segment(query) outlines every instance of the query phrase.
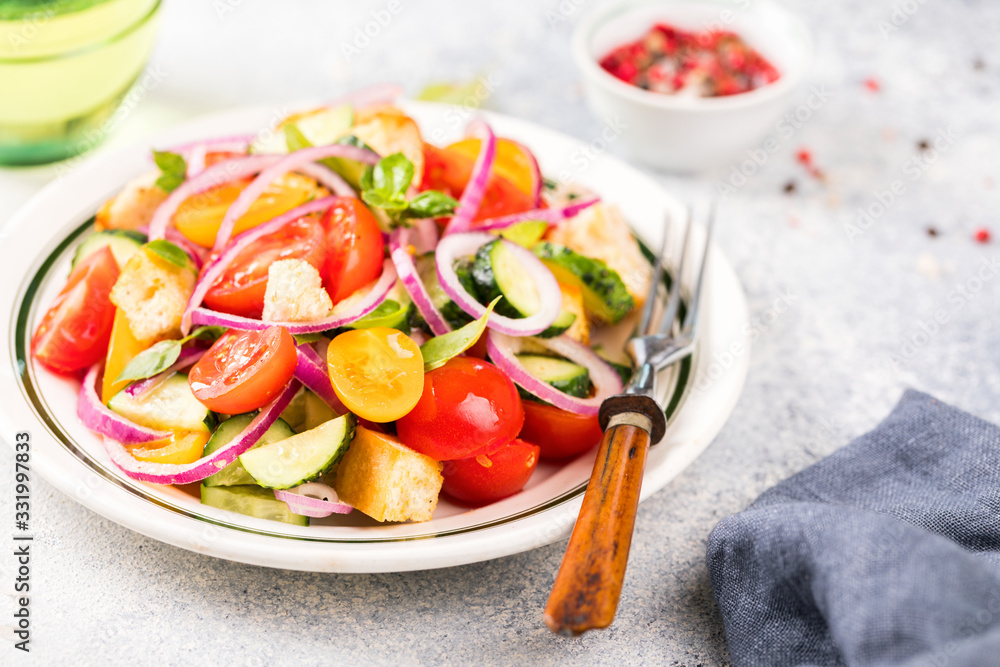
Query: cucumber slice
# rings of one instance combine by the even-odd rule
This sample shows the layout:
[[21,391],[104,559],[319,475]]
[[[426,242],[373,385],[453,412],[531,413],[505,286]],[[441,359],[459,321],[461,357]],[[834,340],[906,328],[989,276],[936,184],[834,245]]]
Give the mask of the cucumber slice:
[[519,222],[501,230],[498,234],[502,237],[526,248],[531,249],[541,240],[550,225],[543,221],[536,220]]
[[123,389],[110,399],[108,407],[124,417],[138,424],[152,428],[194,432],[210,432],[210,425],[214,420],[209,410],[194,396],[189,387],[187,375],[178,373],[169,377],[156,387],[138,399],[129,395]]
[[304,413],[304,419],[302,427],[299,432],[306,432],[337,418],[336,412],[331,408],[319,397],[311,391],[307,390],[305,394]]
[[306,394],[310,392],[303,387],[298,390],[287,407],[280,415],[280,419],[286,423],[297,433],[305,430],[304,425],[306,417],[305,408]]
[[497,240],[485,244],[478,249],[472,264],[472,277],[483,300],[488,304],[498,296],[504,297],[495,308],[496,312],[507,317],[517,318],[530,316],[537,312],[540,306],[540,299],[533,283],[527,278],[522,266],[505,242]]
[[564,309],[560,311],[559,315],[547,329],[537,335],[542,338],[551,338],[562,334],[571,328],[578,318],[577,314]]
[[[449,298],[441,286],[437,276],[436,265],[433,252],[429,252],[418,258],[416,264],[418,273],[434,305],[453,329],[457,329],[474,320]],[[455,268],[459,281],[471,295],[479,300],[478,289],[472,276],[472,259],[459,261]]]
[[309,526],[309,518],[290,511],[286,503],[275,498],[273,491],[255,486],[209,486],[201,485],[201,502],[206,505],[258,518],[278,521],[294,525]]
[[287,489],[318,477],[339,461],[348,448],[355,432],[355,417],[349,413],[312,429],[283,440],[244,453],[239,458],[246,470],[260,486],[268,488]]
[[87,237],[78,247],[71,264],[71,269],[76,267],[82,260],[105,247],[109,247],[119,267],[123,267],[130,257],[138,251],[147,240],[147,235],[135,231],[114,229],[96,232]]
[[271,133],[264,133],[251,146],[251,153],[274,154],[289,152],[288,140],[284,130],[284,125],[295,125],[302,137],[311,145],[325,145],[334,143],[349,131],[354,121],[353,107],[346,104],[335,107],[325,107],[302,113],[292,115],[282,121],[277,130]]
[[[219,425],[207,444],[204,451],[204,455],[208,455],[228,444],[251,423],[254,417],[251,413],[235,416],[223,422]],[[202,483],[207,486],[223,486],[252,485],[256,482],[246,471],[238,459],[230,465],[205,479]],[[279,418],[252,447],[250,451],[261,446],[291,437],[295,433],[288,424]]]
[[618,273],[608,267],[604,262],[583,256],[564,246],[546,241],[542,241],[532,250],[553,273],[559,282],[579,287],[582,293],[586,310],[600,320],[613,324],[622,320],[634,307],[635,303]]
[[583,398],[589,395],[591,387],[589,372],[585,367],[561,358],[530,354],[521,354],[516,356],[521,363],[532,375],[571,396]]

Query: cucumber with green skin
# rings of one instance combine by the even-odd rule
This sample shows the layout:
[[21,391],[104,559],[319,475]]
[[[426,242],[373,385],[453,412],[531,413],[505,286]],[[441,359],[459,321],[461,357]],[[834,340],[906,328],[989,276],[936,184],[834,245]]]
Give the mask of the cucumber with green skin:
[[349,413],[311,429],[282,440],[246,452],[238,458],[258,486],[274,489],[288,489],[321,476],[342,458],[355,434],[356,420],[353,414]]
[[635,307],[635,302],[618,273],[606,265],[603,261],[583,256],[564,246],[546,241],[542,241],[532,250],[553,273],[559,282],[577,286],[581,289],[585,309],[599,319],[612,325],[620,321]]
[[123,267],[130,257],[138,251],[147,241],[147,235],[132,230],[110,229],[96,232],[87,237],[78,247],[71,263],[71,269],[76,267],[79,263],[94,253],[108,246],[119,266]]
[[229,486],[211,486],[201,485],[201,504],[238,513],[248,516],[282,522],[294,525],[309,526],[309,518],[291,512],[286,503],[275,498],[273,490],[251,485]]
[[109,402],[108,407],[115,412],[135,423],[152,428],[194,432],[210,432],[216,418],[191,392],[186,374],[177,373],[167,378],[157,386],[138,398],[130,396],[125,388],[113,396]]
[[[464,311],[447,295],[441,286],[437,274],[437,269],[433,252],[429,252],[418,258],[416,262],[417,270],[432,302],[448,323],[454,330],[474,320]],[[456,263],[455,270],[460,282],[469,293],[479,301],[478,289],[471,275],[472,265],[472,259],[463,259]]]
[[[527,274],[505,241],[497,240],[485,244],[478,249],[471,266],[471,276],[477,288],[477,294],[481,303],[489,303],[499,296],[503,297],[495,307],[497,314],[512,318],[528,317],[536,313],[540,306],[539,296],[533,283],[526,278]],[[572,325],[576,318],[574,313],[563,310],[549,328],[539,334],[543,339],[563,334]]]
[[[255,415],[249,414],[235,416],[221,422],[205,447],[204,456],[208,455],[228,444],[250,424]],[[205,486],[221,486],[254,485],[255,481],[246,471],[240,461],[236,460],[228,466],[202,481]],[[279,418],[251,448],[251,450],[264,445],[291,437],[294,433],[290,426]]]
[[588,369],[565,359],[549,356],[530,354],[520,354],[516,357],[530,374],[568,395],[581,398],[589,396],[591,389],[591,382]]

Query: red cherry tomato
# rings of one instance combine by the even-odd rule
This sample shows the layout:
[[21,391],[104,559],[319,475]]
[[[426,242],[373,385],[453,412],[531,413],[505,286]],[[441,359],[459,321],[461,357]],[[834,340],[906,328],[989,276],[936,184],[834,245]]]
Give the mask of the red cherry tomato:
[[601,441],[603,434],[599,424],[597,415],[588,416],[575,414],[552,406],[531,401],[523,401],[525,421],[518,437],[538,444],[541,450],[541,457],[545,459],[562,459],[578,455],[594,447]]
[[188,378],[192,393],[210,410],[225,414],[240,414],[265,406],[276,397],[292,378],[296,365],[296,349],[294,340],[286,328],[273,326],[261,331],[231,331],[219,338],[191,369]]
[[[477,457],[445,462],[442,473],[444,479],[442,491],[459,502],[474,506],[485,505],[512,495],[523,488],[535,470],[539,459],[539,447],[525,442],[519,439],[514,439],[488,457]],[[485,466],[485,461],[491,465]]]
[[379,277],[383,266],[384,246],[382,234],[375,218],[366,206],[358,199],[347,197],[339,199],[323,218],[323,226],[325,231],[327,252],[322,271],[324,285],[335,304]]
[[524,419],[520,398],[512,381],[492,364],[470,357],[456,357],[441,367],[425,374],[423,391],[417,405],[407,414],[396,422],[398,434],[403,443],[415,450],[439,461],[458,459],[492,453],[512,440],[520,430]]
[[[425,169],[422,185],[423,190],[433,189],[441,191],[459,199],[470,178],[474,165],[474,160],[457,151],[439,148],[429,144],[424,144]],[[473,220],[480,220],[527,211],[535,208],[533,200],[508,180],[494,172],[489,179],[480,208]]]
[[226,270],[214,283],[204,299],[206,305],[211,309],[236,315],[258,319],[262,314],[269,267],[273,262],[284,259],[303,259],[320,270],[325,254],[325,244],[323,228],[319,221],[312,217],[305,217],[288,223],[277,231],[259,238],[239,253]]
[[110,293],[119,275],[119,267],[110,249],[106,246],[83,260],[74,268],[67,282],[43,318],[32,339],[31,351],[37,361],[54,372],[69,373],[88,367],[102,360],[106,354],[114,321],[115,307],[110,300]]

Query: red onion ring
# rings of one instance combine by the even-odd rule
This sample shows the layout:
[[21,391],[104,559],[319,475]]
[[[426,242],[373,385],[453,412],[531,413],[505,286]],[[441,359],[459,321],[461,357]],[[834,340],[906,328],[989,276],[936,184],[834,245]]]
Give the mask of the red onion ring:
[[240,194],[227,210],[216,236],[213,251],[220,252],[228,242],[238,219],[247,212],[252,205],[275,180],[312,162],[331,157],[340,157],[360,162],[364,164],[376,164],[380,158],[370,150],[348,145],[335,144],[331,145],[305,148],[285,155],[259,157],[277,158],[277,161],[270,162]]
[[357,193],[341,176],[325,165],[318,163],[308,163],[298,167],[295,171],[312,178],[328,189],[334,194],[343,197],[356,197]]
[[335,306],[331,315],[323,319],[310,322],[269,322],[218,312],[203,308],[195,308],[191,313],[191,324],[221,326],[245,331],[262,330],[272,326],[283,326],[292,334],[317,333],[344,326],[351,323],[375,310],[386,298],[398,277],[391,260],[384,260],[382,275],[367,288],[362,288],[346,299]]
[[182,349],[178,358],[171,366],[157,375],[130,384],[122,391],[134,398],[140,398],[159,385],[165,380],[177,372],[193,365],[205,352],[205,348],[192,347]]
[[77,414],[83,424],[93,431],[126,444],[139,444],[171,438],[172,432],[157,430],[138,425],[107,408],[97,395],[96,384],[100,364],[95,364],[90,368],[85,377],[78,397]]
[[307,344],[297,345],[297,363],[294,375],[305,387],[314,393],[339,415],[348,413],[347,409],[340,400],[333,389],[328,373],[326,363],[311,345]]
[[583,210],[599,202],[599,198],[573,204],[561,208],[551,208],[539,209],[478,221],[475,225],[475,231],[486,231],[503,229],[520,222],[531,221],[541,221],[551,224],[556,224],[562,221],[575,216]]
[[409,230],[403,227],[399,227],[391,234],[389,242],[390,256],[397,270],[399,278],[414,304],[428,325],[434,335],[442,335],[452,330],[440,312],[433,303],[429,294],[418,273],[413,259],[408,250],[408,244]]
[[[489,314],[487,327],[514,336],[531,336],[542,332],[554,322],[562,309],[562,295],[557,281],[549,269],[530,251],[506,240],[500,239],[518,259],[525,272],[524,280],[533,282],[537,290],[540,306],[538,312],[525,318],[511,318],[499,315],[495,311]],[[437,272],[442,288],[460,308],[476,320],[486,314],[486,308],[464,289],[453,267],[455,262],[460,257],[474,254],[481,245],[498,240],[496,236],[483,232],[469,232],[445,236],[437,246],[436,257]]]
[[[285,502],[293,513],[314,518],[323,518],[334,513],[347,514],[354,509],[350,506],[339,501],[339,497],[334,489],[328,485],[317,482],[307,482],[291,489],[285,490],[274,489],[274,494],[277,499]],[[327,500],[332,498],[337,500]]]
[[622,391],[623,387],[620,376],[609,364],[588,347],[564,335],[549,339],[535,338],[533,341],[570,360],[587,368],[597,392],[592,397],[579,398],[568,395],[534,376],[521,363],[516,356],[522,341],[516,337],[507,336],[497,331],[489,331],[487,341],[487,351],[492,362],[509,376],[513,382],[532,394],[558,408],[581,415],[596,415],[605,399]]
[[160,484],[186,484],[202,480],[231,464],[241,454],[250,449],[280,416],[300,387],[299,382],[293,379],[271,404],[262,409],[246,428],[228,444],[209,455],[189,464],[167,464],[136,460],[121,443],[110,437],[104,437],[105,448],[113,463],[129,477],[139,481]]
[[496,153],[496,136],[484,121],[478,119],[470,123],[466,133],[472,136],[478,135],[481,140],[480,149],[469,180],[461,196],[455,213],[447,225],[445,235],[469,231],[473,219],[478,212],[487,187]]

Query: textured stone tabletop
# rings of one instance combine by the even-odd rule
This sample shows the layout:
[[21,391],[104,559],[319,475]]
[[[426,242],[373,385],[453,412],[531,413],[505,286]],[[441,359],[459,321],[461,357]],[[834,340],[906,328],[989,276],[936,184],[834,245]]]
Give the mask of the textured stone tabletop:
[[[993,47],[1000,32],[1000,5],[984,1],[858,0],[815,2],[786,0],[814,30],[819,55],[808,85],[821,86],[826,99],[744,183],[727,168],[692,179],[664,177],[664,184],[680,193],[733,178],[740,183],[727,200],[716,237],[744,284],[756,332],[749,378],[736,410],[715,442],[685,473],[641,506],[620,611],[612,629],[575,639],[556,638],[541,623],[541,610],[566,543],[485,563],[429,572],[371,575],[331,575],[272,570],[220,560],[174,548],[118,527],[41,482],[35,485],[34,631],[30,658],[13,651],[5,628],[0,664],[148,664],[617,664],[716,665],[729,661],[704,562],[706,536],[720,519],[745,507],[760,491],[827,454],[877,423],[910,385],[993,421],[1000,421],[1000,160],[1000,61]],[[174,0],[167,3],[153,66],[160,75],[136,104],[110,144],[118,146],[195,115],[256,102],[283,108],[297,99],[328,97],[376,81],[400,81],[412,95],[429,82],[493,73],[499,83],[487,106],[590,141],[603,127],[584,107],[578,76],[568,56],[571,29],[596,0],[408,1],[377,36],[348,62],[341,45],[387,1]],[[19,206],[57,172],[50,168],[0,171],[0,228]],[[0,625],[8,629],[13,603],[4,558]],[[795,157],[805,149],[824,177],[816,179]],[[973,233],[982,226],[993,230],[993,242],[976,243]],[[12,516],[12,493],[0,496],[0,516]],[[0,469],[13,469],[11,449],[0,446]],[[902,187],[891,203],[885,204],[896,180]]]

